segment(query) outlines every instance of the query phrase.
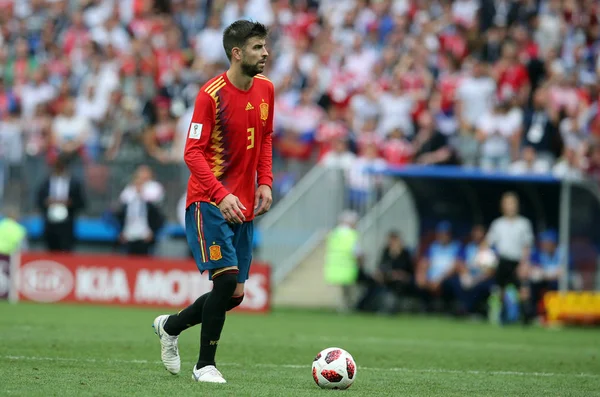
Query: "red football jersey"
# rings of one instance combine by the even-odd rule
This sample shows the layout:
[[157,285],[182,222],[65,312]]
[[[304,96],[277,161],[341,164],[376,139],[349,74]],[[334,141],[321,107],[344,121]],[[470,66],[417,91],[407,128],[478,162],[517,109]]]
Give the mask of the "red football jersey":
[[274,96],[274,86],[264,75],[255,75],[251,88],[246,91],[240,90],[231,83],[225,72],[205,84],[197,96],[193,115],[187,136],[184,158],[191,173],[188,183],[186,207],[195,202],[212,202],[217,204],[230,193],[238,197],[246,208],[244,215],[247,221],[253,219],[256,184],[272,186],[272,143]]

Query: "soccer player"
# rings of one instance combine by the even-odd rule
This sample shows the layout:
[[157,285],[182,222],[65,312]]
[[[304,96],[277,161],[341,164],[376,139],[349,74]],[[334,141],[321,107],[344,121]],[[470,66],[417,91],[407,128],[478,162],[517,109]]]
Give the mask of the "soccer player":
[[514,192],[506,192],[501,199],[501,206],[502,216],[493,221],[491,225],[485,240],[486,245],[497,250],[499,261],[495,274],[496,283],[499,288],[499,293],[501,305],[501,321],[503,321],[506,314],[506,307],[503,305],[506,287],[511,284],[520,289],[520,301],[521,319],[524,324],[528,324],[532,317],[532,309],[529,304],[529,290],[527,285],[521,283],[523,271],[526,271],[534,241],[533,229],[530,220],[519,214],[519,198]]
[[179,333],[202,322],[199,360],[193,369],[193,379],[198,382],[227,383],[215,365],[215,355],[227,312],[241,304],[244,297],[244,283],[248,278],[252,258],[253,218],[268,211],[272,202],[272,142],[274,95],[273,84],[261,74],[269,55],[266,48],[267,28],[258,22],[238,20],[224,30],[223,45],[230,62],[229,70],[208,81],[201,89],[197,97],[185,147],[184,159],[191,172],[188,184],[185,220],[187,239],[200,273],[207,271],[213,284],[212,290],[198,298],[194,303],[176,314],[158,316],[152,324],[161,342],[161,359],[167,370],[176,375],[180,370],[180,359],[177,343]]

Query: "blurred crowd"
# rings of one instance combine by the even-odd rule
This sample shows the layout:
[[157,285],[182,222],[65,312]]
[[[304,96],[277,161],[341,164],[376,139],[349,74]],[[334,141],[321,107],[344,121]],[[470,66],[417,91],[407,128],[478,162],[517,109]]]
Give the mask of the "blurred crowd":
[[151,164],[155,170],[170,166],[177,171],[177,200],[184,190],[187,173],[181,156],[198,86],[228,66],[220,39],[225,26],[239,18],[251,18],[269,25],[271,59],[265,73],[276,85],[275,193],[283,194],[316,162],[349,170],[349,182],[360,191],[371,182],[363,177],[366,166],[454,164],[522,174],[552,173],[560,177],[600,179],[600,4],[594,0],[0,0],[0,186],[18,184],[31,193],[59,154],[70,154],[75,172],[88,184],[102,184],[107,177],[94,166],[107,164]]

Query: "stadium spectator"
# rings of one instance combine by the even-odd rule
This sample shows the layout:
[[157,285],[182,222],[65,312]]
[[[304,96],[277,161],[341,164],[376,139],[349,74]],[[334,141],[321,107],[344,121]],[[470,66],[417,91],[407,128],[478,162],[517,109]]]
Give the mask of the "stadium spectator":
[[[371,82],[366,84],[364,89],[360,92],[353,96],[349,104],[352,117],[352,128],[356,131],[365,129],[368,130],[374,130],[377,125],[377,119],[380,115],[381,111],[378,98],[379,90],[378,84]],[[374,123],[376,125],[368,124],[370,123]]]
[[559,160],[554,166],[552,170],[552,174],[557,178],[562,179],[579,180],[583,179],[583,173],[579,157],[577,153],[574,149],[569,147],[565,147],[563,155]]
[[348,172],[356,160],[355,154],[350,151],[347,139],[342,137],[334,138],[331,144],[332,148],[324,156],[321,160],[322,165],[329,168],[339,169]]
[[0,215],[0,261],[4,261],[8,262],[9,257],[17,252],[26,250],[28,245],[27,236],[27,232],[24,226],[19,223],[18,211],[13,208],[4,208],[2,213]]
[[519,131],[521,127],[522,120],[521,111],[518,109],[511,109],[510,101],[505,99],[496,101],[491,110],[481,116],[477,124],[477,137],[481,143],[481,150],[480,167],[485,170],[495,170],[506,171],[512,159],[516,157],[516,150],[518,150],[520,139]]
[[116,215],[119,225],[119,242],[124,246],[126,254],[133,255],[149,255],[156,242],[157,233],[164,224],[164,216],[156,205],[144,197],[148,197],[147,190],[148,182],[144,173],[137,172],[128,192],[128,200],[122,204]]
[[341,138],[343,139],[347,139],[349,134],[349,130],[345,122],[341,118],[339,108],[332,106],[328,109],[326,118],[322,120],[315,133],[315,139],[318,146],[318,154],[317,158],[320,159],[328,153],[331,149],[333,140]]
[[[560,115],[549,107],[547,97],[548,93],[547,89],[539,88],[533,93],[532,106],[525,110],[523,118],[523,126],[522,130],[523,138],[523,144],[531,147],[535,150],[540,161],[546,162],[549,168],[552,164],[557,155],[556,148],[560,139],[558,125]],[[567,140],[565,136],[567,134],[563,132],[563,139]],[[561,123],[561,130],[566,129]]]
[[176,132],[176,122],[170,111],[170,99],[163,97],[158,97],[155,102],[157,119],[155,124],[146,131],[144,138],[145,147],[148,154],[160,163],[165,164],[173,161],[175,156],[180,154],[173,149],[178,147],[176,141],[181,137]]
[[348,190],[348,208],[356,211],[362,214],[366,211],[367,205],[374,202],[380,193],[383,180],[382,176],[376,172],[384,170],[386,164],[384,160],[379,157],[378,148],[375,144],[369,144],[365,150],[364,155],[358,157],[351,165],[346,175]]
[[460,259],[461,247],[460,243],[452,238],[452,228],[450,222],[446,221],[441,221],[436,227],[436,239],[429,247],[426,252],[418,261],[416,275],[416,284],[424,304],[425,310],[430,311],[433,309],[434,300],[438,298],[442,298],[445,305],[447,306],[460,296],[460,282],[457,276],[457,270],[458,260]]
[[531,265],[528,270],[532,307],[537,308],[544,292],[558,290],[559,285],[559,281],[565,269],[564,259],[561,251],[558,247],[558,233],[554,230],[547,230],[539,235],[539,246],[537,250],[533,250],[530,262]]
[[[461,130],[465,133],[474,132],[482,115],[488,113],[493,107],[496,84],[493,78],[489,76],[486,65],[480,60],[473,57],[470,61],[470,70],[460,82],[456,90],[456,100],[455,109]],[[468,67],[469,63],[465,63],[465,67]]]
[[411,254],[405,246],[401,236],[397,231],[393,230],[388,233],[388,238],[379,260],[378,267],[372,277],[367,277],[363,276],[363,280],[366,280],[367,288],[357,305],[357,310],[366,310],[371,307],[379,295],[388,291],[392,293],[396,298],[402,299],[415,293],[415,285],[414,276],[415,270]]
[[44,237],[46,248],[50,251],[68,252],[73,250],[75,246],[74,221],[78,214],[85,206],[85,198],[82,184],[76,177],[72,176],[69,170],[69,156],[62,154],[56,159],[53,170],[50,176],[39,188],[37,196],[37,204],[44,221]]
[[31,72],[31,78],[27,83],[20,87],[20,101],[24,118],[31,118],[35,112],[36,107],[50,102],[56,95],[56,89],[48,82],[48,78],[45,67],[41,66]]
[[[401,166],[411,163],[414,153],[413,145],[406,139],[402,131],[398,127],[390,133],[385,141],[378,140],[377,135],[364,132],[359,138],[359,147],[360,153],[364,153],[365,147],[369,145],[377,145],[377,147],[382,147],[381,153],[383,158],[389,166]],[[418,139],[414,139],[419,143]]]
[[537,154],[534,148],[530,146],[526,146],[521,149],[521,158],[510,165],[508,169],[509,173],[517,175],[534,174],[546,174],[550,172],[549,163],[538,158],[537,159]]
[[458,161],[454,152],[448,143],[447,137],[435,129],[434,121],[431,115],[428,111],[424,111],[419,115],[418,122],[418,131],[412,143],[414,152],[414,163],[424,165],[456,165]]
[[[0,121],[0,204],[3,204],[3,199],[5,195],[11,197],[7,197],[7,201],[19,201],[22,186],[19,182],[22,177],[20,174],[21,169],[20,165],[23,160],[23,124],[20,118],[20,110],[18,105],[13,105]],[[4,186],[9,187],[5,193],[4,191]]]
[[481,313],[480,308],[482,303],[486,301],[494,284],[494,274],[493,270],[484,268],[477,261],[477,256],[481,251],[482,246],[485,236],[485,228],[481,225],[474,225],[471,231],[470,241],[464,246],[459,263],[458,269],[461,285],[461,293],[459,297],[465,311],[472,314]]
[[63,104],[60,114],[54,118],[51,128],[51,136],[52,154],[54,158],[58,155],[68,155],[81,161],[87,158],[87,147],[91,142],[93,132],[90,120],[84,116],[75,114],[75,104],[73,98],[67,98]]
[[326,246],[324,275],[326,284],[341,287],[341,295],[338,304],[339,311],[344,312],[348,311],[353,306],[353,288],[358,280],[359,269],[363,260],[363,254],[360,246],[359,235],[356,229],[358,218],[358,214],[351,211],[345,211],[340,216],[338,225],[328,234]]
[[[141,165],[136,169],[132,183],[128,184],[120,194],[120,202],[123,204],[127,204],[141,195],[141,198],[145,201],[159,206],[163,201],[165,192],[163,186],[154,179],[154,175],[150,167],[146,165]],[[142,187],[137,187],[139,183]]]
[[132,96],[124,96],[111,106],[108,112],[108,119],[104,126],[104,130],[102,136],[107,140],[105,156],[107,160],[121,162],[142,162],[148,157],[143,145],[146,124],[143,118],[139,116],[141,103]]

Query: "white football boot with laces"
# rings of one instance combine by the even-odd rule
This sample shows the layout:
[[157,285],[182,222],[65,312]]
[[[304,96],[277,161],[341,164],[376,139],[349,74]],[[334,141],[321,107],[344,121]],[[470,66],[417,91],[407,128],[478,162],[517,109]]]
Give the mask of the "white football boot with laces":
[[178,336],[172,336],[166,333],[164,329],[164,325],[169,317],[169,315],[161,315],[154,319],[153,325],[154,331],[159,337],[161,345],[161,359],[165,367],[170,373],[175,375],[180,372],[180,358],[178,350]]
[[219,383],[227,383],[223,376],[220,372],[215,366],[210,365],[202,368],[198,369],[194,365],[193,372],[193,379],[198,382]]

